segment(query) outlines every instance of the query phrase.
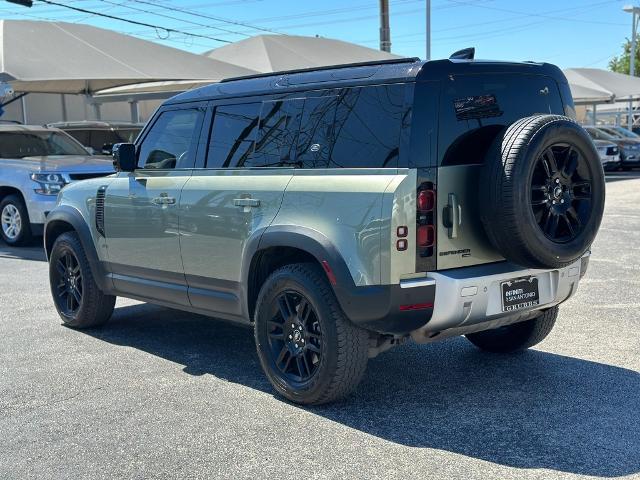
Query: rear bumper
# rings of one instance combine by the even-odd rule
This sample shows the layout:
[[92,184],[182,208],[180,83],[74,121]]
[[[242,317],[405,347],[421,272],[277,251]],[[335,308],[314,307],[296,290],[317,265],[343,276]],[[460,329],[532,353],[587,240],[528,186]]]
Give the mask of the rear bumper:
[[[416,342],[425,342],[445,337],[448,330],[457,334],[465,333],[465,327],[469,331],[477,331],[531,318],[540,310],[544,310],[563,302],[574,294],[588,262],[588,254],[583,258],[564,268],[547,270],[526,269],[507,262],[464,268],[429,274],[427,278],[436,284],[436,294],[433,313],[429,322],[410,333]],[[539,296],[539,304],[515,311],[503,312],[501,285],[505,281],[532,276],[538,278]]]
[[[337,297],[347,317],[358,326],[376,332],[400,335],[409,334],[418,342],[426,342],[445,337],[442,333],[468,327],[479,330],[526,319],[536,315],[539,310],[547,309],[564,301],[574,294],[588,263],[589,253],[584,258],[564,268],[547,270],[529,269],[507,262],[461,268],[429,273],[426,277],[401,281],[400,285],[388,285],[361,287],[348,291],[336,288]],[[502,312],[501,283],[505,281],[534,275],[538,280],[540,304],[513,312]]]

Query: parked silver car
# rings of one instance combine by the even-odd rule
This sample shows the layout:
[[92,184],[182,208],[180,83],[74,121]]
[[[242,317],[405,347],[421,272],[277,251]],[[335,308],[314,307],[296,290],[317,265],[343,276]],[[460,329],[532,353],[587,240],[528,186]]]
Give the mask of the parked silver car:
[[621,161],[619,147],[614,143],[609,141],[593,139],[595,145],[600,158],[603,169],[608,171],[613,170],[618,170],[621,166]]
[[53,209],[58,194],[65,185],[74,181],[114,174],[113,164],[110,158],[90,155],[82,145],[70,136],[58,129],[39,126],[13,125],[0,125],[0,236],[7,244],[17,246],[29,242],[32,236],[42,235],[43,227],[48,212]]
[[585,129],[594,140],[604,140],[616,144],[619,149],[621,161],[620,167],[624,170],[628,170],[635,167],[640,167],[640,139],[628,138],[621,135],[614,135],[614,131],[605,131],[607,127],[595,126],[584,126]]

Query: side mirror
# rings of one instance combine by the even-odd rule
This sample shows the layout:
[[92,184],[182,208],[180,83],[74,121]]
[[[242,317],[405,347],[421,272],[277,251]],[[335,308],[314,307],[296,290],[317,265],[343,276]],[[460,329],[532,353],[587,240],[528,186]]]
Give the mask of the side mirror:
[[137,165],[137,162],[135,145],[131,143],[119,143],[114,145],[112,150],[114,167],[117,171],[130,172],[134,171]]

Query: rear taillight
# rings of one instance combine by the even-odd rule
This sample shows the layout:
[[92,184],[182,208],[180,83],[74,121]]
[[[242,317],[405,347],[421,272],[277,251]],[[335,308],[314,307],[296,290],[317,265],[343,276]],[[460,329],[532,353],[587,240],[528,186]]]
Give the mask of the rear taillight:
[[435,219],[436,199],[436,193],[433,183],[429,182],[424,182],[418,188],[416,200],[416,221],[417,225],[416,232],[417,254],[419,258],[433,257],[436,241]]
[[420,211],[432,211],[435,205],[435,192],[432,190],[423,190],[418,192],[417,197],[417,209]]

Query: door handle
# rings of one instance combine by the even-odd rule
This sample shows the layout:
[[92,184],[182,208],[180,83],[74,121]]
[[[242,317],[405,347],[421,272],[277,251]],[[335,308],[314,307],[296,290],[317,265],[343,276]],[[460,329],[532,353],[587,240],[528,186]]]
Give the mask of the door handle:
[[457,197],[455,193],[448,193],[448,204],[446,208],[445,207],[444,224],[448,231],[448,237],[453,239],[458,237],[459,232],[459,228],[462,224],[462,208],[458,201]]
[[243,207],[243,211],[245,212],[249,212],[251,208],[260,206],[260,201],[259,199],[247,198],[237,198],[233,200],[235,206],[238,206]]
[[168,205],[175,205],[177,200],[173,197],[169,197],[167,193],[161,193],[160,196],[156,197],[152,199],[152,203],[155,205],[163,206]]

